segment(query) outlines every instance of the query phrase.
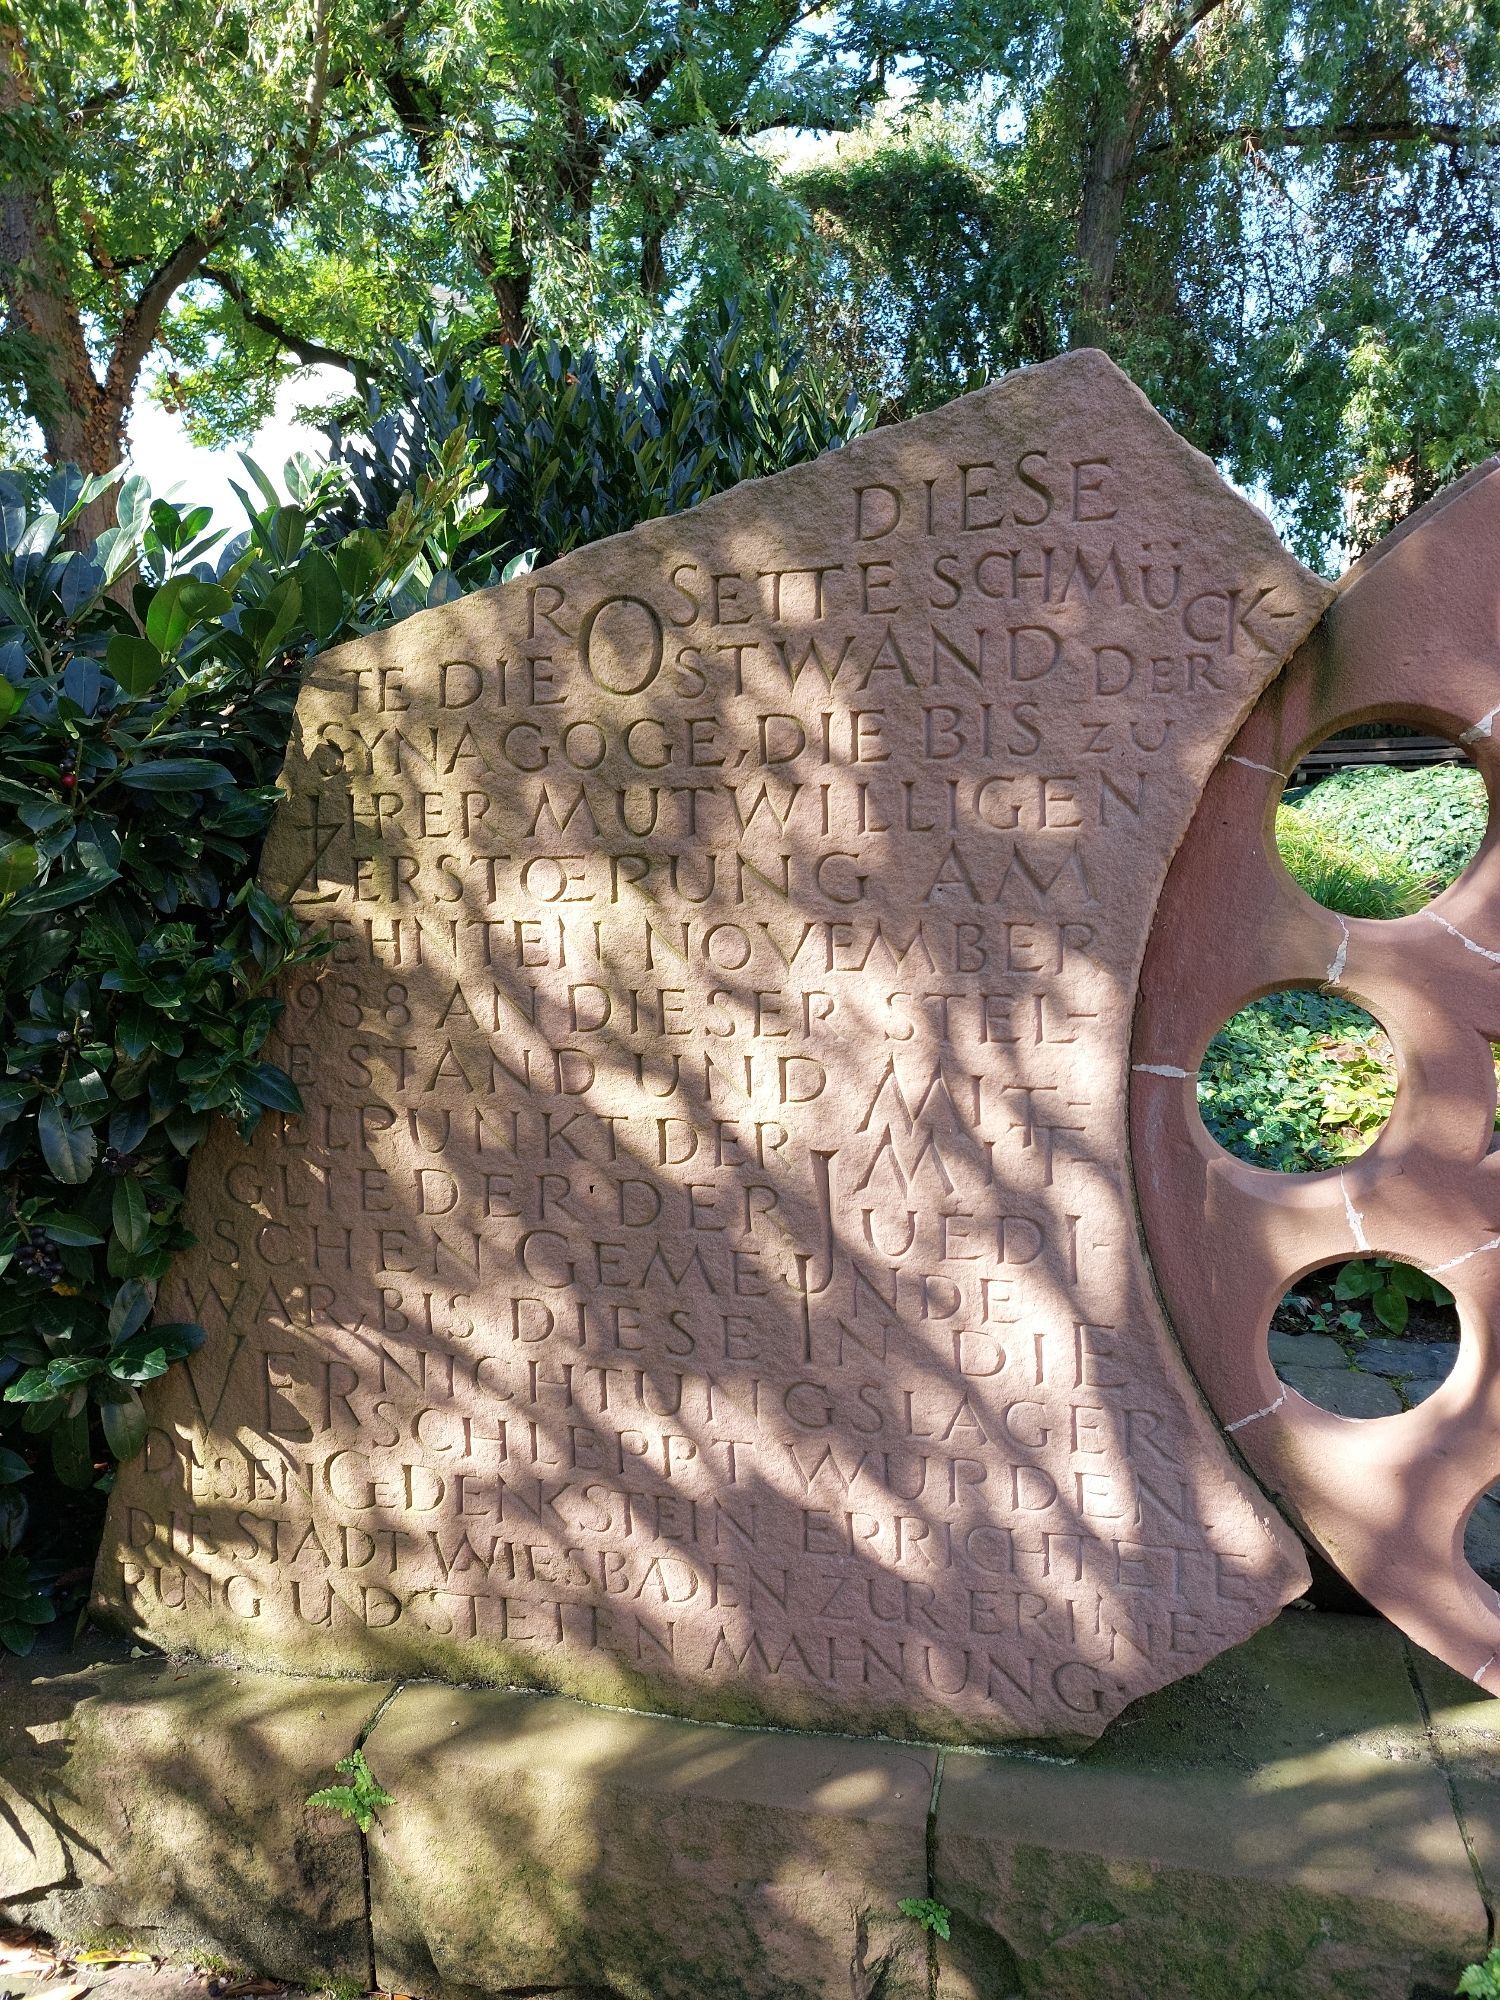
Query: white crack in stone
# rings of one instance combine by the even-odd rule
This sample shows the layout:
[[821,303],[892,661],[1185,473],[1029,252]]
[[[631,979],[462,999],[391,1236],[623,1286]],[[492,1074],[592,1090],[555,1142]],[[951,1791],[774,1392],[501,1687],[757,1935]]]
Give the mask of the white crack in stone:
[[1178,1066],[1137,1063],[1132,1066],[1135,1072],[1172,1079],[1185,1079],[1189,1072]]
[[1495,1664],[1497,1657],[1497,1653],[1492,1653],[1483,1665],[1472,1677],[1474,1684],[1482,1685],[1484,1677]]
[[1469,729],[1462,733],[1458,741],[1463,744],[1471,744],[1492,736],[1494,724],[1500,713],[1500,704],[1497,704]]
[[1225,1426],[1225,1434],[1230,1434],[1277,1411],[1285,1403],[1287,1392],[1284,1388],[1274,1402],[1264,1408],[1239,1419]]
[[1422,913],[1463,944],[1465,949],[1495,964],[1500,964],[1500,952],[1490,950],[1480,945],[1443,918],[1430,911]]
[[1496,1236],[1469,1250],[1432,1268],[1432,1275],[1451,1270],[1477,1256],[1500,1248],[1500,1236]]
[[1284,783],[1287,781],[1286,774],[1280,770],[1237,755],[1227,754],[1224,761],[1277,777]]
[[1363,1226],[1363,1213],[1355,1209],[1345,1181],[1344,1171],[1341,1167],[1339,1175],[1340,1190],[1348,1223],[1357,1249],[1367,1251],[1370,1247]]
[[1333,985],[1341,978],[1346,965],[1350,941],[1350,935],[1347,920],[1340,914],[1334,913],[1340,929],[1340,943],[1333,959],[1328,966],[1325,985]]

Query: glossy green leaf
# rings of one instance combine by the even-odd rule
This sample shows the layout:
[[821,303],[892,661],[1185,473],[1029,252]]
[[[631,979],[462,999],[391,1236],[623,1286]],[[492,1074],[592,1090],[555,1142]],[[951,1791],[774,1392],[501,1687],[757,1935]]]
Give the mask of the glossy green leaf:
[[223,616],[232,606],[233,600],[229,592],[219,585],[184,575],[170,578],[155,592],[146,615],[146,636],[162,655],[173,655],[190,630],[198,623]]
[[297,566],[296,574],[301,594],[301,612],[314,637],[320,644],[325,643],[339,629],[345,614],[345,595],[335,564],[321,549],[311,548],[304,552]]
[[144,694],[160,679],[166,665],[161,652],[151,640],[134,634],[116,633],[110,638],[106,654],[106,663],[112,676],[127,693],[137,696]]
[[143,1447],[147,1432],[147,1419],[139,1396],[133,1387],[124,1387],[99,1405],[102,1426],[109,1448],[117,1460],[124,1461],[134,1457]]
[[37,1218],[37,1226],[53,1243],[70,1247],[87,1247],[104,1242],[104,1235],[83,1217],[59,1214],[44,1215]]
[[202,758],[181,757],[149,759],[120,773],[120,782],[136,790],[166,792],[219,789],[234,785],[233,774],[221,765]]
[[302,1114],[304,1107],[300,1092],[290,1077],[276,1065],[262,1063],[255,1066],[246,1080],[245,1087],[247,1094],[263,1107],[288,1113]]
[[126,1250],[134,1254],[142,1248],[150,1229],[150,1217],[146,1197],[138,1180],[126,1177],[117,1181],[112,1199],[111,1215],[114,1232]]
[[38,1137],[43,1157],[49,1170],[57,1180],[72,1185],[80,1184],[89,1178],[97,1150],[96,1136],[89,1126],[68,1116],[57,1098],[47,1098],[38,1111]]
[[62,1418],[51,1430],[50,1439],[53,1468],[61,1483],[78,1491],[92,1485],[94,1472],[87,1413],[80,1412]]
[[31,844],[19,841],[7,841],[0,845],[0,901],[7,901],[17,895],[34,881],[38,872],[39,860],[37,848]]

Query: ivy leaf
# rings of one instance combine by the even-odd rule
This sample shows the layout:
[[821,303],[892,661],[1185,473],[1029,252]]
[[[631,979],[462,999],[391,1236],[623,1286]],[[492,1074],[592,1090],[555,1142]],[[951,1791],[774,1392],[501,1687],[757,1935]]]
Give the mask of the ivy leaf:
[[1351,1262],[1344,1265],[1335,1284],[1334,1295],[1338,1300],[1348,1300],[1368,1297],[1379,1289],[1383,1282],[1382,1276],[1371,1265],[1361,1262]]
[[96,1156],[97,1142],[91,1127],[66,1117],[57,1097],[45,1099],[38,1113],[38,1137],[44,1161],[55,1178],[65,1184],[76,1185],[88,1180]]
[[1393,1334],[1399,1335],[1404,1332],[1408,1322],[1409,1310],[1407,1297],[1393,1286],[1384,1285],[1372,1295],[1372,1305],[1376,1318]]

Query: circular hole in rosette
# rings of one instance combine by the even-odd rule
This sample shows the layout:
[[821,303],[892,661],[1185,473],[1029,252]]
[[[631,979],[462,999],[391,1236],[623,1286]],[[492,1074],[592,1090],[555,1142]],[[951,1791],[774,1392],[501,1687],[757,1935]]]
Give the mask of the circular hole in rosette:
[[1441,1282],[1402,1260],[1377,1255],[1323,1265],[1304,1275],[1284,1296],[1273,1315],[1269,1338],[1270,1358],[1282,1383],[1319,1407],[1344,1417],[1367,1418],[1398,1414],[1425,1401],[1451,1373],[1458,1354],[1459,1326],[1453,1296]]
[[1421,909],[1457,879],[1478,851],[1489,813],[1483,778],[1458,746],[1417,726],[1377,720],[1346,727],[1307,752],[1290,776],[1275,819],[1276,847],[1289,873],[1316,902],[1343,916],[1390,921]]
[[1197,1072],[1197,1100],[1207,1131],[1228,1152],[1254,1166],[1286,1172],[1316,1172],[1335,1167],[1365,1151],[1389,1119],[1396,1089],[1394,1047],[1376,1019],[1352,1002],[1314,990],[1282,989],[1252,1002],[1233,1016],[1210,1041]]
[[1463,1548],[1466,1562],[1490,1587],[1500,1590],[1500,1483],[1481,1496],[1471,1511],[1465,1526]]

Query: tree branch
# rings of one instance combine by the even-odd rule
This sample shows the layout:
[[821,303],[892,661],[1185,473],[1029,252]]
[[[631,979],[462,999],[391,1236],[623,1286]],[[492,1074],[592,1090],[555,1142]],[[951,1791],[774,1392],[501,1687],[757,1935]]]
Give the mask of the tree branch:
[[1351,145],[1423,142],[1453,150],[1500,145],[1500,125],[1469,125],[1435,120],[1394,120],[1223,127],[1154,141],[1140,148],[1141,156],[1168,155],[1175,159],[1196,159],[1236,143],[1253,152],[1287,149],[1308,149],[1326,145]]
[[[257,193],[256,174],[272,155],[268,146],[246,174],[244,190],[218,207],[194,229],[156,266],[123,318],[106,373],[105,390],[128,402],[130,389],[159,332],[161,322],[173,297],[222,242],[235,222],[261,202],[271,216],[283,215],[324,167],[365,141],[371,135],[357,127],[346,133],[313,158],[300,143],[278,181],[265,193]],[[321,118],[321,102],[310,106]]]
[[122,80],[116,80],[78,101],[66,114],[69,124],[76,125],[87,123],[108,107],[125,99],[129,94],[129,86]]
[[297,334],[265,308],[256,306],[238,276],[230,269],[205,263],[198,274],[212,282],[235,304],[246,324],[268,335],[305,365],[328,365],[348,370],[361,385],[368,379],[370,363],[363,358]]

